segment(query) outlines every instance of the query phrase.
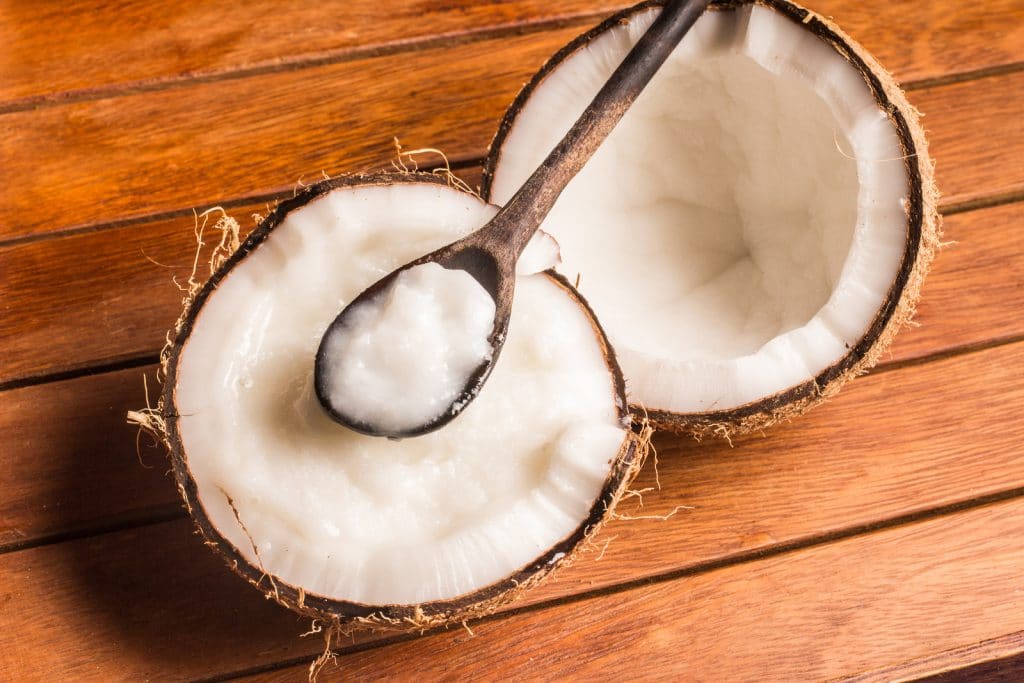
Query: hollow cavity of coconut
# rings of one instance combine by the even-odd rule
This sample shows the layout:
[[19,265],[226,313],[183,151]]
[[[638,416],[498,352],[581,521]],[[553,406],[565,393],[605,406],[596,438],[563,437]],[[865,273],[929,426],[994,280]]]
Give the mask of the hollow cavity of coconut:
[[313,389],[314,356],[323,331],[345,304],[386,273],[481,226],[496,210],[476,197],[429,178],[385,175],[323,182],[278,207],[211,278],[185,313],[168,361],[163,410],[175,474],[188,506],[204,537],[242,576],[287,607],[333,623],[414,629],[476,617],[515,597],[573,554],[610,514],[638,460],[638,437],[630,430],[622,377],[604,335],[582,298],[560,277],[536,271],[553,266],[558,254],[550,238],[542,235],[526,250],[528,268],[517,277],[516,301],[503,353],[481,395],[451,424],[426,436],[397,441],[358,435],[327,418]]
[[[798,413],[834,393],[844,381],[874,364],[901,324],[909,319],[938,240],[932,167],[915,112],[891,78],[867,53],[826,20],[787,1],[766,0],[755,2],[717,2],[703,15],[591,161],[567,188],[542,227],[559,241],[565,260],[558,270],[579,284],[614,343],[628,381],[630,402],[648,413],[657,426],[700,434],[746,432]],[[557,142],[661,9],[650,1],[616,15],[559,51],[522,91],[505,116],[488,157],[483,195],[497,205],[505,202]]]

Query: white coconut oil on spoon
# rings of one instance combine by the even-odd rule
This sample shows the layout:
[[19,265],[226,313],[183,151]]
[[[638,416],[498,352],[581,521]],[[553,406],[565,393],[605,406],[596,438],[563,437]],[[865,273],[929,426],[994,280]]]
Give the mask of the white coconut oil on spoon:
[[401,272],[387,289],[372,299],[358,303],[346,318],[344,324],[335,328],[323,340],[326,388],[332,404],[348,406],[348,415],[362,423],[377,425],[384,432],[398,434],[432,421],[458,399],[475,369],[492,358],[493,349],[488,340],[495,316],[495,303],[490,294],[465,270],[450,270],[430,261]]

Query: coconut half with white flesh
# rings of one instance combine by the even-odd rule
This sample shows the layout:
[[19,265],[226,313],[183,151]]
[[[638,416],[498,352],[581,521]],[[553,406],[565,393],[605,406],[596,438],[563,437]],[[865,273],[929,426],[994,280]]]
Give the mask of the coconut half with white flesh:
[[[660,427],[697,434],[740,432],[760,428],[800,412],[836,392],[843,382],[875,364],[899,327],[912,316],[919,289],[939,240],[932,166],[916,113],[890,76],[863,49],[825,19],[785,0],[715,2],[702,16],[589,163],[569,185],[542,226],[558,240],[565,261],[557,270],[578,284],[608,332],[627,377],[630,401]],[[505,115],[486,162],[483,193],[494,204],[505,203],[566,131],[661,9],[658,2],[646,2],[612,17],[559,51],[523,90]]]
[[[642,457],[641,438],[630,427],[623,380],[612,351],[589,308],[564,279],[545,270],[557,261],[557,244],[544,234],[531,244],[518,278],[515,304],[502,357],[477,399],[454,422],[429,435],[398,441],[360,435],[330,420],[318,402],[313,387],[314,356],[325,328],[347,302],[386,273],[483,225],[496,211],[474,195],[453,188],[433,176],[391,174],[322,181],[278,206],[197,293],[180,322],[166,364],[166,383],[162,404],[163,430],[182,495],[204,538],[245,578],[286,607],[339,624],[418,629],[482,615],[519,594],[572,556],[610,514]],[[430,346],[423,338],[403,342]]]

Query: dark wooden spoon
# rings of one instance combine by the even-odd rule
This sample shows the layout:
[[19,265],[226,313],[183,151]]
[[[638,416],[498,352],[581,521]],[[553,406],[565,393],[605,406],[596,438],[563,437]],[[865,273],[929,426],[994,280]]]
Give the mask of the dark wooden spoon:
[[[483,227],[461,239],[400,267],[366,289],[337,316],[324,334],[316,358],[314,383],[318,399],[332,419],[360,433],[397,438],[421,435],[436,430],[456,417],[478,394],[490,373],[505,341],[513,300],[516,263],[526,245],[565,188],[595,152],[708,5],[711,0],[669,0],[661,12],[564,137],[504,207]],[[496,305],[494,324],[488,340],[494,352],[470,376],[462,392],[445,411],[429,422],[404,430],[384,429],[351,416],[344,405],[333,405],[328,389],[330,365],[325,340],[337,328],[345,324],[347,314],[357,306],[384,293],[400,272],[432,261],[446,268],[469,272],[493,298]]]

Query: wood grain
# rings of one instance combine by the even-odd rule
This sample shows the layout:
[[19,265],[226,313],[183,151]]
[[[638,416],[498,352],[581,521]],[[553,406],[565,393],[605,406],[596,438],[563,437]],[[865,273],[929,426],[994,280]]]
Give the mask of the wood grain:
[[845,683],[884,683],[895,680],[906,681],[928,681],[932,683],[951,683],[958,681],[1017,681],[1024,675],[1024,632],[1019,631],[994,638],[928,655],[843,679]]
[[[166,335],[180,313],[183,294],[173,282],[187,283],[196,251],[195,219],[190,217],[131,227],[0,249],[0,296],[6,304],[5,315],[0,320],[0,381],[133,358],[145,354],[153,355],[163,346]],[[241,211],[236,213],[249,229],[253,222]],[[250,210],[264,207],[254,204]]]
[[[620,0],[564,0],[556,4],[535,0],[516,0],[512,2],[393,2],[384,14],[373,0],[333,0],[313,4],[258,1],[242,3],[212,2],[186,3],[158,0],[142,5],[89,3],[77,0],[58,4],[8,3],[0,11],[0,102],[25,106],[43,101],[234,74],[262,69],[296,68],[308,64],[374,53],[421,48],[424,43],[442,40],[449,42],[561,22],[594,23],[597,17],[633,3]],[[872,0],[852,4],[841,0],[818,0],[807,4],[814,10],[831,17],[905,81],[943,77],[1020,62],[1024,40],[1024,5],[1018,0],[990,0],[984,3],[915,2],[909,12],[906,4]]]
[[[191,270],[195,249],[193,216],[53,240],[0,248],[0,299],[5,302],[5,315],[0,318],[0,383],[156,354],[164,343],[165,335],[180,312],[181,293],[171,283],[172,276],[184,283]],[[1024,321],[1018,313],[1024,308],[1024,256],[1018,248],[1014,230],[1024,219],[1024,204],[1013,204],[949,217],[946,221],[946,239],[957,242],[942,252],[925,286],[916,328],[907,328],[898,338],[890,359],[903,360],[967,345],[1024,334]],[[254,204],[230,211],[249,229],[253,224],[249,216],[254,212],[266,213],[266,204]],[[474,185],[478,177],[476,169],[459,175]]]
[[[322,647],[318,636],[298,637],[310,623],[270,603],[236,577],[192,534],[159,451],[144,446],[138,463],[135,429],[123,423],[124,412],[143,403],[141,376],[151,365],[57,380],[58,375],[147,362],[160,347],[182,297],[168,282],[192,270],[192,207],[228,202],[241,217],[290,192],[297,178],[380,166],[393,159],[392,135],[408,146],[438,145],[466,166],[479,159],[512,95],[552,51],[622,0],[323,2],[91,3],[59,3],[10,2],[0,10],[0,387],[0,680],[192,680],[271,668],[258,678],[305,681],[306,661]],[[1017,238],[1024,214],[1024,0],[992,0],[986,3],[813,0],[812,7],[835,20],[911,86],[910,100],[925,113],[951,240],[926,283],[916,328],[903,331],[884,370],[858,380],[827,404],[795,422],[727,445],[658,437],[659,476],[648,466],[626,513],[672,518],[614,520],[603,535],[600,558],[589,554],[507,613],[473,625],[475,638],[458,629],[413,640],[361,637],[351,642],[328,678],[540,678],[809,679],[851,675],[862,681],[928,677],[937,681],[1021,678],[1024,608],[1019,574],[1024,561],[1024,340],[1024,249]]]
[[1024,156],[1019,151],[1024,145],[1024,127],[1020,124],[1024,113],[1024,71],[995,78],[988,78],[910,93],[912,103],[924,114],[923,124],[929,136],[929,148],[936,163],[936,178],[944,206],[966,205],[993,196],[1020,198],[1024,193]]
[[234,575],[193,535],[190,521],[178,521],[58,544],[1,556],[0,620],[5,626],[0,635],[0,680],[157,681],[196,679],[244,661],[269,663],[316,651],[316,642],[297,636],[309,628],[310,623],[264,599]]
[[[167,472],[168,464],[162,449],[151,448],[148,438],[136,442],[136,430],[125,423],[126,411],[144,406],[142,369],[133,369],[0,393],[0,440],[3,462],[0,474],[0,548],[5,548],[125,524],[136,524],[184,512]],[[146,369],[153,382],[153,368]]]
[[563,0],[555,5],[544,0],[415,2],[407,0],[388,3],[386,13],[375,0],[331,0],[315,3],[284,3],[262,0],[241,3],[220,1],[188,3],[161,0],[140,4],[99,4],[75,0],[58,4],[10,3],[0,10],[0,85],[0,101],[21,105],[142,87],[263,70],[296,69],[311,62],[338,61],[355,56],[421,49],[426,44],[449,43],[502,33],[508,34],[559,23],[593,23],[598,17],[630,4],[621,0]]
[[561,30],[417,52],[414,63],[405,54],[358,60],[299,71],[266,74],[238,80],[190,85],[187,89],[142,93],[0,116],[0,161],[9,181],[0,187],[0,238],[10,238],[127,219],[233,199],[288,192],[299,179],[380,167],[395,157],[394,136],[410,147],[440,147],[454,159],[481,155],[497,127],[498,119],[521,85],[555,48],[570,39],[578,30]]
[[[383,166],[394,157],[393,136],[409,145],[441,147],[454,159],[481,158],[495,131],[499,117],[522,84],[551,53],[578,32],[575,28],[416,52],[414,68],[407,55],[394,55],[222,82],[192,84],[188,88],[136,94],[0,115],[0,167],[6,168],[7,182],[0,186],[0,241],[157,215],[172,211],[289,191],[297,179]],[[1020,72],[915,92],[911,99],[927,114],[940,185],[951,203],[1024,190],[1024,133],[1019,123],[1024,107],[1024,72]]]
[[[995,637],[1024,627],[1024,596],[1019,589],[1019,569],[1024,563],[1024,502],[1019,500],[739,566],[523,614],[475,627],[473,636],[458,630],[344,656],[321,680],[385,680],[414,673],[418,680],[471,680],[489,675],[500,660],[502,676],[514,680],[602,679],[701,680],[825,680],[964,643]],[[298,668],[249,677],[250,682],[296,680]]]
[[995,341],[1020,338],[1024,333],[1024,321],[1019,313],[1024,309],[1024,250],[1020,249],[1017,231],[1024,221],[1024,204],[1016,203],[983,210],[949,216],[944,219],[946,247],[941,250],[923,287],[914,326],[903,329],[883,362],[902,361]]
[[[590,554],[528,597],[528,602],[546,601],[632,581],[749,560],[773,549],[855,533],[887,520],[924,514],[985,496],[995,498],[1024,488],[1024,459],[1017,408],[1024,399],[1024,376],[1005,369],[1024,367],[1024,343],[863,378],[830,403],[793,424],[736,443],[698,444],[670,438],[659,439],[661,492],[647,491],[644,510],[626,507],[633,514],[661,515],[680,505],[691,506],[668,520],[623,520],[612,522],[603,536],[611,541],[599,562]],[[0,575],[14,578],[0,589],[0,601],[11,607],[0,612],[0,641],[11,654],[8,661],[28,661],[37,647],[64,654],[65,662],[88,664],[96,678],[121,670],[124,677],[154,676],[162,671],[174,677],[193,677],[244,669],[315,652],[319,644],[295,637],[304,628],[282,609],[267,611],[265,599],[234,576],[196,539],[189,539],[189,522],[181,521],[0,555]],[[97,488],[113,498],[118,493],[83,472],[69,484]],[[48,628],[18,634],[12,625],[39,622]],[[635,486],[655,487],[654,473],[649,467]],[[41,676],[63,663],[42,661],[33,664]],[[38,498],[21,503],[27,510],[48,499],[42,487]],[[955,420],[950,419],[949,396],[959,397]],[[135,449],[126,442],[122,462],[130,462]],[[46,616],[76,612],[66,623]],[[77,632],[88,624],[93,636],[82,640]],[[749,593],[748,604],[761,600],[757,592]],[[247,641],[240,644],[238,632],[243,626]]]

